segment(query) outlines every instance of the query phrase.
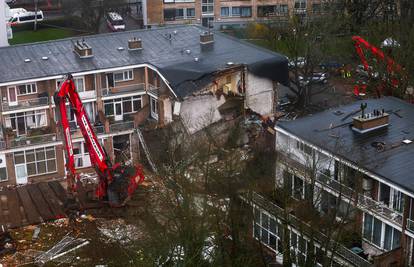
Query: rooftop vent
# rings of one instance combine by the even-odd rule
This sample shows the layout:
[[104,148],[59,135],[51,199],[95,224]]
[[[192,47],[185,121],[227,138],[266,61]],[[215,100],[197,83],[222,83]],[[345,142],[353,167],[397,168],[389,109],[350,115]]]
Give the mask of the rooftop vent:
[[31,61],[31,59],[29,58],[27,58],[23,61],[26,63],[30,63]]
[[74,52],[76,52],[79,56],[81,58],[88,58],[93,57],[92,48],[89,44],[84,41],[86,40],[79,41],[79,40],[75,42],[74,47]]
[[361,111],[362,111],[361,115],[354,117],[353,118],[353,125],[352,129],[357,132],[360,133],[364,133],[372,131],[381,128],[385,127],[389,125],[389,114],[387,113],[383,110],[374,110],[370,113],[365,114],[365,109],[367,108],[367,104],[365,103],[366,104],[361,104]]
[[43,56],[42,59],[43,60],[47,60],[50,59],[46,56]]
[[133,38],[128,40],[128,50],[141,50],[143,49],[142,44],[142,40],[139,38],[133,37]]
[[201,48],[203,51],[210,50],[213,48],[214,44],[214,34],[211,32],[206,31],[200,34],[200,44]]

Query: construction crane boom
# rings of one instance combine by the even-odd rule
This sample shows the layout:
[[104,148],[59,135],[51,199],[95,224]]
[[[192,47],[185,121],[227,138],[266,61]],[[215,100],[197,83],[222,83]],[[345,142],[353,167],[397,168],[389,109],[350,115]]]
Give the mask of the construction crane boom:
[[67,161],[66,166],[68,174],[68,188],[76,191],[76,185],[79,178],[76,172],[73,148],[69,122],[67,117],[66,104],[66,99],[72,107],[76,117],[77,122],[85,141],[86,146],[89,152],[91,163],[94,167],[99,179],[96,191],[96,196],[100,199],[107,198],[110,204],[114,206],[124,205],[131,196],[139,184],[144,181],[144,177],[142,167],[138,165],[134,167],[124,166],[118,163],[113,165],[99,141],[94,131],[75,86],[71,75],[69,74],[67,78],[62,84],[60,88],[56,93],[54,98],[57,109],[60,114],[60,122],[63,129],[63,134],[65,142]]

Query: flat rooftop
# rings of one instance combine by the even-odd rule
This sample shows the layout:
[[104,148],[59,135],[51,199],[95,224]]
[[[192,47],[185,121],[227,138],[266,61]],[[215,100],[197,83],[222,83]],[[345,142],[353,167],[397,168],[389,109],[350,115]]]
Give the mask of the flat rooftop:
[[[150,64],[159,70],[168,81],[175,92],[179,97],[183,97],[199,89],[196,85],[190,87],[188,82],[200,79],[207,75],[228,68],[227,63],[244,64],[254,73],[260,76],[266,77],[284,84],[288,83],[288,70],[286,57],[218,32],[214,33],[215,44],[211,49],[201,49],[200,42],[200,34],[207,29],[193,25],[180,25],[178,26],[164,27],[156,29],[121,32],[80,37],[0,48],[0,58],[3,64],[0,65],[0,84],[11,82],[90,71],[99,70],[143,64]],[[92,48],[94,57],[89,58],[81,58],[73,52],[73,43],[83,38]],[[134,37],[141,38],[143,49],[139,51],[128,51],[128,40]],[[117,49],[123,46],[123,50]],[[47,60],[41,59],[47,56]],[[30,62],[24,61],[30,58]]]
[[[405,144],[401,142],[406,139],[414,141],[414,105],[394,97],[381,97],[383,98],[358,101],[351,104],[308,116],[292,121],[283,121],[278,123],[277,127],[281,128],[305,141],[348,161],[410,192],[414,193],[414,142],[410,144]],[[361,103],[367,103],[366,114],[376,109],[381,110],[383,109],[390,114],[388,127],[375,130],[362,134],[357,133],[351,129],[353,117],[361,114],[361,111],[351,116],[346,116],[359,110]],[[385,143],[385,150],[380,151],[374,146],[375,142],[381,142]]]

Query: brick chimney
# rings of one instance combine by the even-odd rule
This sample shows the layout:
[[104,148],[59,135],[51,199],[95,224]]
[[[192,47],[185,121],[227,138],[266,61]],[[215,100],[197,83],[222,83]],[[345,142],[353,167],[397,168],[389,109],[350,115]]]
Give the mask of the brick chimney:
[[88,58],[93,57],[92,48],[85,40],[79,40],[74,43],[74,52],[81,58]]
[[133,37],[133,38],[128,40],[128,49],[131,50],[141,50],[143,49],[142,44],[142,40],[139,38]]

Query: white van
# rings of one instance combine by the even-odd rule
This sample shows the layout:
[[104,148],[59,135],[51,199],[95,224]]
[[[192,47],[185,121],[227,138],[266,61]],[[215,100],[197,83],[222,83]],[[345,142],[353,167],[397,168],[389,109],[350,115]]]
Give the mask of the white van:
[[37,11],[37,13],[30,11],[25,10],[27,9],[21,8],[17,8],[15,9],[10,9],[9,13],[10,15],[8,22],[11,26],[20,24],[27,23],[35,22],[37,15],[37,21],[43,21],[44,17],[43,12],[41,11]]
[[107,24],[109,28],[113,31],[121,31],[125,30],[125,24],[123,19],[122,16],[115,12],[109,12],[107,15]]

